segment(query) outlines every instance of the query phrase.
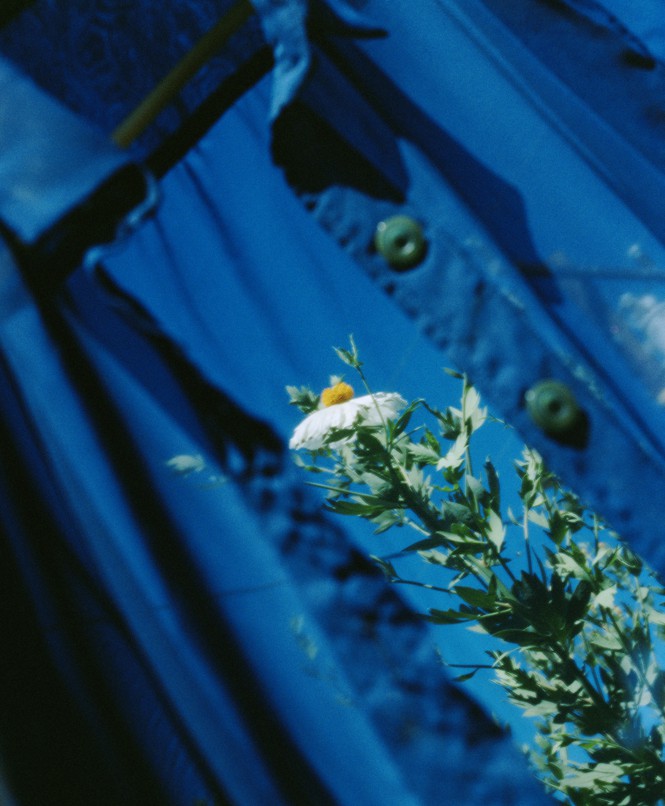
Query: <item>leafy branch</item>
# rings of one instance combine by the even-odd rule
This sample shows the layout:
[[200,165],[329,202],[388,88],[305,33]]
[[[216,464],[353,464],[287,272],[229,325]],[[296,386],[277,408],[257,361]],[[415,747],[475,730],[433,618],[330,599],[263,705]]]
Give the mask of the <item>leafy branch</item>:
[[[482,669],[490,670],[527,718],[535,719],[539,733],[530,760],[548,789],[565,802],[587,806],[647,806],[662,803],[665,791],[665,676],[662,643],[665,636],[664,591],[644,563],[548,471],[538,453],[526,447],[515,466],[522,511],[516,515],[503,509],[499,473],[488,458],[480,475],[474,473],[473,443],[478,430],[492,422],[471,383],[454,372],[462,384],[460,406],[439,410],[423,400],[415,400],[397,416],[385,417],[377,397],[378,416],[370,426],[359,419],[343,431],[332,427],[308,464],[300,459],[302,467],[329,477],[315,485],[326,490],[325,508],[341,515],[363,518],[372,524],[377,536],[393,528],[408,528],[419,536],[390,558],[373,557],[390,582],[426,588],[446,601],[423,615],[432,624],[472,625],[490,637],[489,664],[470,664],[459,680],[467,680]],[[443,576],[440,585],[403,577],[396,567],[401,557],[416,553]],[[339,357],[358,374],[365,388],[370,391],[354,341],[349,350],[336,350]],[[292,400],[307,414],[319,399],[309,389],[289,387]]]

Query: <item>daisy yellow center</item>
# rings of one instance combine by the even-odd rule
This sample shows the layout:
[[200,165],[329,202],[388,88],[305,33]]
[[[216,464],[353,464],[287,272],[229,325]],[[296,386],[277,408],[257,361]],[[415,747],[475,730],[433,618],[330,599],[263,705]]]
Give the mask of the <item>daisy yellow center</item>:
[[331,387],[324,389],[321,394],[321,401],[324,407],[328,407],[346,402],[353,398],[354,392],[353,388],[348,383],[340,382]]

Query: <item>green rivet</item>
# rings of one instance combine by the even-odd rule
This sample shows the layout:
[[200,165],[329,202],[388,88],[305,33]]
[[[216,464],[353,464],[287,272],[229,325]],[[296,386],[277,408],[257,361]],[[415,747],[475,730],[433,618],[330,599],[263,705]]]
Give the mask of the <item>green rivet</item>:
[[533,420],[544,432],[557,436],[564,436],[569,433],[579,424],[582,413],[572,392],[564,383],[553,380],[545,380],[538,383],[528,390],[525,397],[527,409]]
[[377,250],[390,266],[398,270],[412,268],[422,261],[426,253],[427,245],[422,226],[410,216],[398,215],[380,222],[376,228],[375,243]]

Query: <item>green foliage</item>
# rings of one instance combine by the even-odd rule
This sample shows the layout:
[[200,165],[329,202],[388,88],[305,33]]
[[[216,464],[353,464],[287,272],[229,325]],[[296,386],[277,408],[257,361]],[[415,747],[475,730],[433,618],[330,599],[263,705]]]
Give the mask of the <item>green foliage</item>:
[[[548,789],[565,802],[587,806],[647,806],[662,803],[665,796],[665,695],[663,590],[645,564],[545,468],[538,453],[526,447],[516,465],[522,512],[503,512],[499,475],[489,458],[478,476],[473,471],[471,439],[490,420],[475,389],[460,375],[462,387],[461,405],[440,411],[422,400],[413,401],[397,418],[380,426],[356,426],[352,438],[333,449],[314,452],[308,470],[328,474],[326,508],[335,513],[367,519],[379,535],[394,527],[415,531],[418,539],[406,541],[402,554],[417,554],[441,573],[441,587],[401,577],[395,562],[373,558],[392,583],[423,586],[444,599],[423,617],[438,625],[472,625],[491,638],[490,663],[478,665],[458,679],[468,679],[481,668],[493,669],[497,680],[538,729],[537,746],[529,751],[532,764]],[[337,350],[339,357],[364,377],[354,343],[350,351]],[[313,399],[296,390],[300,400]]]
[[289,403],[297,407],[303,414],[308,414],[316,410],[319,404],[320,396],[313,393],[310,389],[306,387],[286,386],[286,391],[290,398]]
[[353,336],[349,335],[350,347],[350,351],[342,348],[334,348],[337,355],[342,361],[353,369],[360,370],[362,363],[359,359],[359,355]]

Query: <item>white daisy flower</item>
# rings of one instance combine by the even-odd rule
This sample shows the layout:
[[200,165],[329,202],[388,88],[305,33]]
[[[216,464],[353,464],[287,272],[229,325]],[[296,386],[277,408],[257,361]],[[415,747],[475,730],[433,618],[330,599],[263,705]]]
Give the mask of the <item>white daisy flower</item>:
[[[353,388],[348,384],[341,382],[324,390],[321,395],[321,407],[307,416],[296,428],[289,444],[290,449],[300,449],[315,450],[322,447],[328,434],[334,430],[347,429],[356,425],[380,425],[386,420],[394,419],[402,408],[406,405],[406,401],[397,393],[379,393],[353,398]],[[329,446],[333,447],[342,444],[348,440],[342,440]]]

